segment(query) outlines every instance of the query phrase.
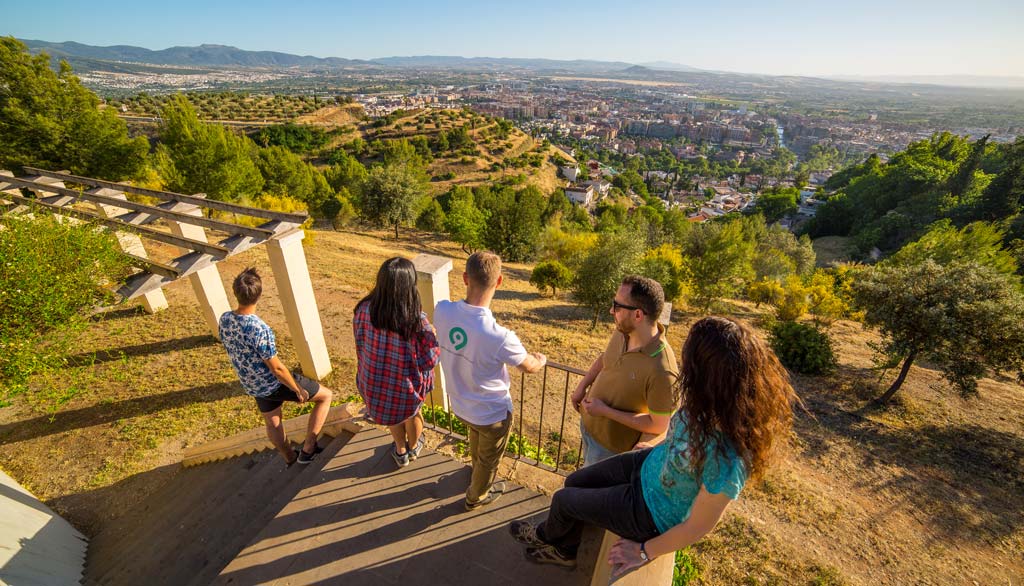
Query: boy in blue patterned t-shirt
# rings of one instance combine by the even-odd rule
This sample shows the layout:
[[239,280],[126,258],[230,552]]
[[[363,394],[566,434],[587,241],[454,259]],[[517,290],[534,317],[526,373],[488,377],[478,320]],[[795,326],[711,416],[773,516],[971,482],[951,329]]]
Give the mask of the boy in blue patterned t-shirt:
[[[315,381],[290,372],[277,356],[275,337],[272,329],[255,314],[256,304],[262,293],[262,281],[255,268],[247,268],[235,278],[232,288],[239,307],[234,311],[224,312],[219,321],[220,337],[245,392],[255,398],[258,407],[266,422],[268,437],[290,467],[293,463],[308,464],[321,449],[316,442],[329,410],[333,392]],[[292,449],[287,440],[281,417],[281,406],[284,401],[311,402],[315,405],[310,415],[306,437],[301,451]]]

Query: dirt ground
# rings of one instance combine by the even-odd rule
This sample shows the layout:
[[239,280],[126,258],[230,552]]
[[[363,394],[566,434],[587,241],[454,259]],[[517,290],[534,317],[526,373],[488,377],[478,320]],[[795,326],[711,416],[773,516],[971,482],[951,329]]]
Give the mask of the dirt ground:
[[[794,384],[807,409],[798,414],[792,452],[762,483],[747,488],[714,533],[685,554],[700,584],[1019,584],[1024,582],[1024,415],[1020,387],[1010,378],[983,379],[977,398],[963,400],[927,365],[914,366],[894,405],[885,410],[868,406],[895,374],[874,369],[869,343],[878,339],[858,323],[841,321],[830,328],[841,358],[838,373],[827,377],[794,377]],[[32,392],[0,412],[0,466],[90,536],[175,473],[185,448],[263,424],[250,398],[243,396],[225,355],[201,318],[188,283],[179,281],[166,289],[171,309],[150,316],[130,304],[97,316],[62,373],[32,381]],[[405,233],[398,243],[383,233],[310,231],[306,251],[334,371],[324,382],[340,395],[354,394],[354,355],[350,316],[355,303],[368,291],[379,263],[393,255],[439,254],[453,257],[452,298],[465,294],[461,276],[466,255],[454,245],[422,235]],[[604,345],[612,327],[606,320],[591,331],[589,315],[565,297],[542,296],[528,283],[529,265],[508,264],[503,286],[492,305],[497,319],[517,332],[529,349],[543,352],[556,362],[585,369]],[[258,311],[277,332],[279,349],[287,364],[297,363],[265,251],[258,247],[218,265],[225,284],[246,265],[263,269],[266,291]],[[523,404],[524,435],[558,445],[551,435],[560,431],[564,380],[552,373],[544,391],[544,428],[538,432],[540,381],[529,378]],[[676,353],[695,314],[676,310],[668,336]],[[742,302],[729,302],[723,311],[758,327],[761,312]],[[561,430],[571,449],[577,437],[571,407]],[[53,415],[47,410],[70,392],[74,397]]]

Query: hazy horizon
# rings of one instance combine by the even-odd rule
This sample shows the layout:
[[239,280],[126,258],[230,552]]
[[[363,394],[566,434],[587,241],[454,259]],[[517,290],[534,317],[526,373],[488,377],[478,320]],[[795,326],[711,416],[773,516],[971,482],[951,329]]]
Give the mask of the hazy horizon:
[[869,0],[843,6],[816,6],[790,0],[774,6],[743,0],[725,7],[655,1],[636,3],[625,11],[609,1],[548,3],[532,1],[486,5],[456,1],[436,2],[427,7],[404,0],[389,3],[388,7],[351,2],[306,1],[299,10],[280,11],[279,3],[228,1],[213,3],[184,0],[172,6],[156,6],[112,0],[81,4],[60,0],[41,0],[30,5],[0,0],[7,21],[0,34],[52,42],[72,41],[95,46],[131,45],[159,51],[174,46],[227,45],[250,51],[272,51],[309,56],[366,59],[400,56],[445,56],[674,63],[710,71],[819,77],[949,76],[1024,77],[1024,38],[1013,30],[1024,18],[1024,7],[991,0],[976,1],[968,12],[963,3],[914,1],[898,4]]

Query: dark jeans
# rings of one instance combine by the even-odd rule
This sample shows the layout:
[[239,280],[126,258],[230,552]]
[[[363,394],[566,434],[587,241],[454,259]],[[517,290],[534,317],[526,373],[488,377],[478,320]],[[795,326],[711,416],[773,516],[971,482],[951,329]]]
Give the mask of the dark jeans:
[[544,541],[557,547],[560,552],[569,557],[575,557],[585,523],[595,525],[630,540],[642,542],[657,536],[659,532],[642,496],[640,472],[643,462],[651,450],[628,452],[580,469],[568,476],[564,487],[554,494],[548,518],[538,528],[538,536]]

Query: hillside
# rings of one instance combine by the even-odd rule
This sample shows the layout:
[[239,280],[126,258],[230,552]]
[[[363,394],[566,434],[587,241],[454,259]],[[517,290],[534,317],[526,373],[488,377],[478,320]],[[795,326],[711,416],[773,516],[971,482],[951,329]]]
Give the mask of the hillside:
[[[839,347],[840,371],[832,377],[795,377],[794,383],[809,412],[798,414],[794,452],[761,485],[748,488],[712,536],[691,550],[689,562],[703,584],[1007,584],[1024,574],[1024,412],[1019,401],[1021,388],[1008,378],[982,379],[979,398],[964,402],[947,389],[938,372],[916,365],[895,406],[885,412],[864,407],[881,385],[868,344],[878,339],[855,322],[840,321],[830,329]],[[181,281],[166,289],[171,309],[149,316],[130,306],[98,315],[63,373],[32,382],[33,392],[0,412],[0,460],[5,470],[90,536],[175,473],[185,447],[263,424],[250,399],[242,395],[223,350],[207,333],[188,284]],[[373,234],[316,231],[306,241],[308,260],[335,370],[326,382],[341,395],[352,394],[355,364],[351,324],[352,306],[365,293],[380,262],[391,255],[442,254],[455,258],[452,297],[464,295],[460,274],[466,256],[455,245],[427,237],[396,242]],[[592,332],[588,314],[564,298],[543,297],[527,282],[530,266],[511,263],[493,307],[498,319],[516,331],[528,346],[561,363],[585,369],[604,345],[611,326],[604,321]],[[297,363],[271,276],[259,313],[276,329],[284,362]],[[257,248],[219,264],[225,282],[244,266],[255,265],[270,275],[266,254]],[[695,314],[677,310],[668,336],[676,350]],[[732,302],[730,312],[757,327],[762,313],[746,303]],[[77,392],[56,414],[47,408]]]
[[557,177],[558,169],[550,159],[560,153],[556,148],[539,142],[502,120],[489,119],[465,110],[412,110],[397,112],[383,119],[369,120],[335,139],[332,145],[342,145],[358,136],[367,142],[407,139],[422,136],[432,145],[440,133],[450,134],[460,129],[466,130],[466,144],[448,150],[433,148],[427,166],[433,192],[442,193],[457,185],[470,187],[504,180],[516,185],[536,185],[546,195],[566,183]]

